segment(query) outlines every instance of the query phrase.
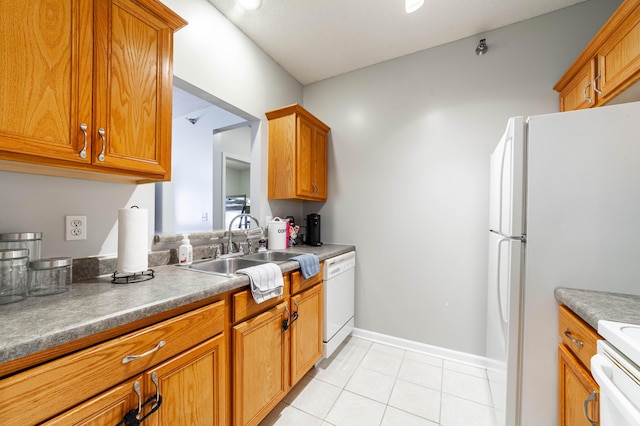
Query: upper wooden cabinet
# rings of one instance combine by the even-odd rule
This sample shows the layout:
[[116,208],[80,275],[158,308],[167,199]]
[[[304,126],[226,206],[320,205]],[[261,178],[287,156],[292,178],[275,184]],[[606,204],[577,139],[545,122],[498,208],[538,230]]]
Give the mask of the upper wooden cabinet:
[[0,101],[4,112],[0,118],[0,170],[138,183],[170,179],[171,167],[172,73],[173,33],[187,23],[157,0],[41,0],[24,3],[7,0],[0,0],[1,7],[0,26],[3,36],[0,40],[4,60],[0,62],[0,85],[3,95]]
[[553,88],[560,93],[560,111],[566,111],[601,106],[611,102],[616,98],[615,102],[622,102],[640,100],[640,0],[625,0]]
[[266,115],[269,121],[269,174],[268,195],[269,199],[279,199],[321,201],[327,201],[327,163],[328,133],[330,128],[298,104],[294,104],[283,108],[267,112]]

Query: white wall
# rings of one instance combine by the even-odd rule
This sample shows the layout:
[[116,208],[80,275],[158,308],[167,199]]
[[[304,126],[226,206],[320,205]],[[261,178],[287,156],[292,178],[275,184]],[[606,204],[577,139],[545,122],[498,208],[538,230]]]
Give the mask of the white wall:
[[[267,124],[264,112],[293,103],[302,103],[302,86],[211,5],[205,0],[163,0],[163,2],[187,20],[190,24],[175,34],[174,75],[261,120],[261,124],[254,139],[251,156],[252,168],[251,180],[252,212],[262,222],[267,215],[279,215],[281,210],[301,213],[302,207],[300,203],[283,202],[268,203],[266,199],[268,178],[267,171]],[[253,194],[264,194],[259,198]]]
[[[302,86],[225,18],[207,0],[165,0],[164,3],[185,18],[190,24],[175,34],[174,55],[174,74],[183,80],[229,103],[262,120],[251,155],[255,172],[251,177],[252,192],[267,194],[267,166],[266,147],[267,131],[265,111],[289,104],[302,101]],[[153,184],[135,186],[5,172],[0,172],[0,232],[39,231],[44,232],[43,257],[63,256],[80,257],[115,254],[117,250],[117,209],[135,204],[150,210],[149,245],[152,239],[155,217]],[[86,241],[64,242],[64,214],[87,214],[88,237]],[[269,205],[257,199],[252,208],[262,218],[270,213]]]
[[[0,172],[0,197],[3,201],[0,205],[0,232],[12,232],[39,231],[43,232],[42,257],[84,257],[102,254],[108,255],[117,253],[117,217],[119,208],[128,208],[135,205],[149,210],[149,236],[153,232],[154,192],[153,184],[135,185],[108,183],[7,172]],[[67,214],[87,215],[87,240],[73,241],[64,241],[64,217]]]
[[322,217],[322,238],[324,242],[356,243],[358,256],[356,279],[356,326],[363,329],[468,353],[484,355],[486,302],[488,197],[488,159],[510,116],[539,114],[558,110],[558,98],[552,87],[620,2],[593,0],[570,8],[483,34],[490,48],[486,55],[479,57],[473,53],[480,36],[461,40],[310,85],[304,88],[304,106],[331,127],[329,155],[329,197],[326,204],[305,205],[305,213],[318,212]]
[[[247,127],[214,135],[213,130],[231,124],[236,124],[240,119],[214,106],[193,112],[184,116],[174,117],[172,125],[172,181],[159,184],[156,190],[156,231],[165,234],[203,232],[223,228],[221,218],[216,226],[214,219],[222,214],[222,152],[247,157],[251,157],[251,129]],[[226,135],[239,131],[241,136],[232,138]],[[196,117],[197,121],[192,124],[186,117]]]

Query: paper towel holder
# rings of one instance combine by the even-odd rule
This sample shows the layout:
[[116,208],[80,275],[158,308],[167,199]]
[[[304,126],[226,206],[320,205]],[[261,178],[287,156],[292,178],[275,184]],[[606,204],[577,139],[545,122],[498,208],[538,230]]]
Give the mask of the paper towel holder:
[[117,271],[113,272],[112,277],[111,283],[118,284],[128,284],[141,282],[149,280],[153,278],[155,273],[153,269],[147,269],[149,270],[138,273],[118,273]]
[[[118,284],[125,284],[136,283],[146,281],[152,279],[155,275],[155,271],[152,269],[148,269],[141,272],[120,272],[120,273],[116,270],[111,276],[112,278],[111,283]],[[135,209],[140,209],[140,207],[136,205],[132,205],[129,209],[137,208]]]

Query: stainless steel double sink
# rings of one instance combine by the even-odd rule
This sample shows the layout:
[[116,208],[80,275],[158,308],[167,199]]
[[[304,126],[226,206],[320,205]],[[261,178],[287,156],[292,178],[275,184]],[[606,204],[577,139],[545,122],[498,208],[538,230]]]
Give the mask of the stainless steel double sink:
[[274,251],[261,252],[253,253],[242,256],[213,259],[208,259],[195,262],[190,265],[176,265],[182,268],[216,275],[231,276],[241,269],[266,263],[282,263],[302,253],[297,253]]

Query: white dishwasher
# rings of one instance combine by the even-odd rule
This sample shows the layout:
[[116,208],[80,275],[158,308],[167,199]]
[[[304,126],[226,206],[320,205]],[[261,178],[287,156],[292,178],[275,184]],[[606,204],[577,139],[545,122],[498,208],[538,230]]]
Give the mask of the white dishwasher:
[[354,328],[355,284],[355,251],[324,260],[323,279],[323,358],[329,358],[341,343],[350,335]]
[[[597,340],[597,354],[591,358],[591,371],[594,378],[600,387],[599,406],[600,426],[640,426],[640,325],[601,320],[598,323],[598,333],[607,340]],[[597,423],[588,419],[593,426]]]

